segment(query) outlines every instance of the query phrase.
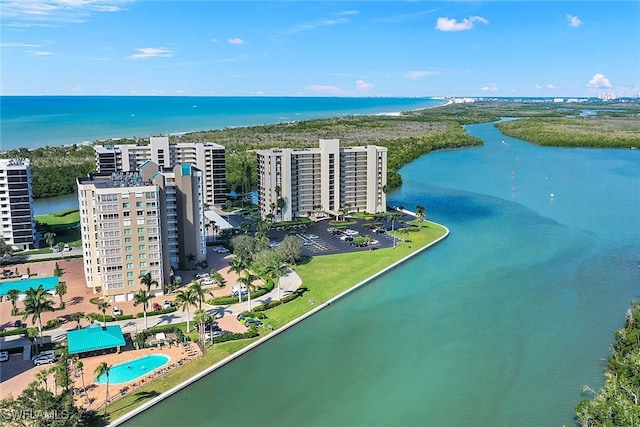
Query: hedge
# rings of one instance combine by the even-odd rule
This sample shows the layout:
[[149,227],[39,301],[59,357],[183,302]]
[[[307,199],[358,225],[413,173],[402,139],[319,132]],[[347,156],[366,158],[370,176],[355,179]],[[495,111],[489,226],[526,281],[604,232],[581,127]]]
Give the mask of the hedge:
[[214,337],[213,340],[214,343],[220,343],[234,340],[254,338],[260,335],[255,327],[251,327],[246,332],[242,333],[231,333],[222,335],[218,337]]
[[17,335],[22,335],[22,334],[26,335],[27,333],[27,328],[19,328],[9,331],[4,331],[0,332],[0,337],[10,336]]
[[[175,307],[171,307],[169,308],[147,312],[147,316],[151,316],[165,314],[174,312],[178,309]],[[144,312],[140,312],[142,313],[137,313],[135,317],[140,318],[144,317]]]

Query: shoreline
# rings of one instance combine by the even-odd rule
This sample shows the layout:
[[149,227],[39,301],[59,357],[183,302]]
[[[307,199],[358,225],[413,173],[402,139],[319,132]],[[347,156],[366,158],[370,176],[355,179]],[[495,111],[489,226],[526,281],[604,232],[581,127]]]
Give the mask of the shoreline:
[[[400,265],[440,242],[449,236],[450,230],[445,226],[441,224],[430,221],[429,222],[441,227],[445,230],[444,234],[435,240],[417,249],[404,257],[335,296],[274,331],[243,348],[170,389],[108,424],[109,427],[115,427],[123,424],[158,403],[172,396],[176,393],[201,379],[264,343],[277,336],[281,333],[293,327],[320,311],[331,306],[331,304],[339,300]],[[413,212],[405,210],[403,212],[416,216]]]

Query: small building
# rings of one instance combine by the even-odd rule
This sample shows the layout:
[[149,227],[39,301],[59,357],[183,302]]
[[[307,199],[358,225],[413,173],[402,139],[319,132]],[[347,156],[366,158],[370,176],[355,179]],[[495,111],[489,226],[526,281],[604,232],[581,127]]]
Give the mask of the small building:
[[104,327],[98,325],[67,332],[68,355],[78,354],[80,356],[87,355],[92,352],[115,349],[119,352],[121,347],[126,345],[120,326],[116,325]]

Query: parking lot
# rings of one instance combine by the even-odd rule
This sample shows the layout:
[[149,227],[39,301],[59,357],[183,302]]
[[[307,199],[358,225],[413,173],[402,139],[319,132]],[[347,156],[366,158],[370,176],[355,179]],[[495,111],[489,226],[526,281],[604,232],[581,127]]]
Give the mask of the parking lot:
[[[395,220],[394,224],[389,220],[383,218],[371,221],[356,219],[355,223],[347,226],[337,227],[328,220],[323,220],[312,224],[283,227],[277,227],[268,231],[268,235],[272,243],[282,241],[286,235],[295,235],[304,243],[304,255],[310,256],[374,250],[393,247],[394,239],[385,229],[391,230],[392,228],[396,230],[404,226],[403,222],[415,219],[407,214]],[[370,236],[371,243],[365,246],[356,246],[352,240],[359,236],[361,237]],[[374,229],[371,224],[380,224]]]

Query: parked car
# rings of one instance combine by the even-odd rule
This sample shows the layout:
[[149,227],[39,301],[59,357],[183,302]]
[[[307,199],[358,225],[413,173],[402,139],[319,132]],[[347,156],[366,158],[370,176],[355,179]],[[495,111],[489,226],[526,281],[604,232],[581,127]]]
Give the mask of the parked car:
[[33,360],[33,364],[37,366],[40,365],[45,364],[49,364],[54,363],[56,359],[54,355],[42,355],[44,356],[39,356],[37,357]]
[[237,320],[241,321],[242,320],[246,318],[253,318],[253,316],[247,313],[241,313],[236,316]]
[[114,306],[112,309],[113,316],[119,316],[123,315],[123,311],[119,308]]
[[209,277],[209,273],[203,272],[199,272],[194,276],[198,279],[203,279]]
[[14,323],[14,328],[26,328],[27,326],[28,325],[20,320],[16,320]]
[[162,309],[162,306],[158,303],[156,302],[152,304],[152,307],[153,311],[158,311]]
[[252,318],[253,319],[247,319],[244,323],[245,326],[247,327],[251,327],[252,325],[257,326],[261,326],[262,324],[262,322],[260,320]]
[[214,246],[213,249],[216,253],[229,253],[229,250],[226,248],[222,246]]
[[37,354],[32,357],[32,361],[33,361],[38,358],[45,357],[54,357],[55,359],[55,354],[54,350],[45,350]]
[[308,234],[307,237],[311,239],[318,239],[319,237],[318,235],[312,234]]
[[0,354],[0,362],[8,361],[9,359],[9,355],[8,351],[1,351]]
[[216,283],[214,279],[210,277],[208,277],[204,279],[202,283],[204,285],[212,285]]
[[162,307],[163,309],[167,309],[172,307],[172,305],[171,301],[167,300],[163,300]]
[[61,250],[60,246],[54,246],[52,250],[53,250],[54,253],[59,253]]
[[232,296],[237,296],[240,294],[243,296],[248,294],[248,291],[246,285],[234,285],[232,288]]
[[64,244],[63,251],[71,251],[71,249],[69,245],[68,244]]

